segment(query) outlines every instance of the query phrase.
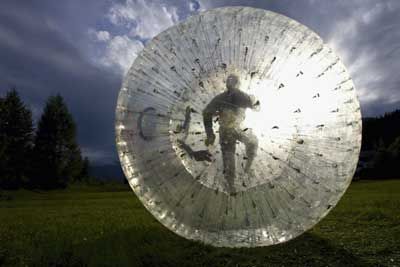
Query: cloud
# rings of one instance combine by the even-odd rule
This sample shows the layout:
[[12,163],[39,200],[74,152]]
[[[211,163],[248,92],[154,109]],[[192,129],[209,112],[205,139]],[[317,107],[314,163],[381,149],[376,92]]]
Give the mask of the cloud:
[[126,35],[111,37],[109,34],[107,39],[104,38],[100,41],[106,42],[106,46],[103,54],[98,60],[99,63],[105,66],[110,68],[117,67],[119,72],[125,74],[129,68],[132,64],[133,60],[137,57],[138,52],[140,52],[144,47],[142,42],[138,40],[132,39]]
[[363,116],[375,116],[396,108],[400,108],[400,75],[395,74],[394,70],[400,70],[400,32],[398,28],[400,24],[400,1],[396,0],[377,1],[373,0],[357,0],[347,1],[343,0],[333,1],[324,1],[308,0],[302,1],[280,0],[261,1],[249,0],[200,0],[201,8],[210,9],[216,7],[242,5],[266,9],[286,15],[309,27],[322,37],[328,45],[332,47],[346,65],[355,84],[360,99]]
[[[90,29],[89,34],[94,41],[104,43],[105,46],[95,47],[98,51],[95,56],[95,62],[110,68],[119,73],[125,74],[138,54],[143,48],[146,41],[166,29],[172,26],[178,22],[180,18],[178,14],[178,7],[182,7],[182,3],[172,4],[167,5],[165,2],[155,0],[151,1],[137,0],[127,0],[123,3],[118,3],[112,4],[105,16],[109,23],[112,30],[108,31],[103,29]],[[197,1],[191,1],[187,7],[190,11],[196,12],[200,6]]]
[[78,142],[85,147],[89,147],[93,150],[107,151],[116,158],[114,136],[114,119],[115,105],[120,85],[120,77],[93,64],[88,59],[83,45],[83,37],[87,37],[87,25],[81,26],[82,32],[76,31],[75,23],[79,23],[79,18],[74,18],[76,11],[69,16],[66,12],[66,6],[62,5],[58,10],[59,5],[49,1],[46,6],[43,0],[41,7],[32,4],[5,0],[4,9],[0,9],[0,95],[4,94],[9,88],[15,86],[20,93],[23,100],[31,108],[35,122],[40,118],[47,97],[59,93],[63,96],[78,126]]
[[162,31],[175,24],[179,19],[177,12],[177,7],[163,3],[160,1],[128,0],[123,4],[115,4],[110,10],[108,16],[111,22],[116,25],[120,25],[126,27],[130,32],[130,36],[137,36],[142,39],[146,39],[151,38]]
[[375,115],[377,105],[383,106],[391,106],[391,104],[400,102],[400,96],[398,92],[400,88],[400,77],[393,75],[392,69],[400,69],[400,62],[392,56],[400,56],[399,45],[400,35],[397,30],[400,20],[396,14],[400,10],[399,5],[392,1],[381,2],[371,1],[356,1],[348,4],[341,3],[341,8],[347,8],[349,14],[336,23],[329,35],[328,42],[341,57],[348,69],[353,79],[357,89],[364,115]]
[[96,39],[101,42],[106,42],[110,40],[111,38],[110,33],[107,31],[94,31],[93,34],[94,34]]
[[98,53],[94,53],[95,62],[107,67],[111,67],[115,71],[122,74],[125,74],[138,54],[143,48],[147,40],[148,40],[190,15],[203,10],[200,2],[195,0],[188,1],[186,0],[174,0],[170,1],[154,0],[126,0],[121,3],[115,3],[110,6],[105,16],[105,18],[109,24],[108,26],[109,30],[103,29],[90,29],[89,34],[92,40],[96,42],[104,43],[106,46],[94,46]]
[[34,118],[38,117],[48,96],[59,92],[64,96],[77,123],[80,144],[89,150],[88,155],[96,159],[105,158],[108,151],[116,157],[114,139],[114,114],[116,101],[123,73],[127,70],[148,39],[192,14],[215,7],[242,5],[268,9],[288,16],[306,25],[319,34],[326,41],[333,46],[348,68],[355,82],[360,98],[363,116],[375,116],[400,107],[400,76],[397,72],[400,68],[400,32],[398,28],[400,24],[400,1],[394,0],[378,1],[374,0],[330,1],[304,0],[152,0],[88,0],[84,1],[76,0],[63,1],[43,0],[39,2],[3,0],[0,13],[0,95],[12,86],[16,86],[25,102],[33,108]]

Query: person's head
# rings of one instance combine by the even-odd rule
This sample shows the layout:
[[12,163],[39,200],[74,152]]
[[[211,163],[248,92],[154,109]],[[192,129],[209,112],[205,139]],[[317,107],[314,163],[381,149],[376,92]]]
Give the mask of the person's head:
[[239,77],[238,76],[234,74],[230,74],[227,78],[226,83],[227,89],[230,90],[235,89],[239,89],[240,83]]

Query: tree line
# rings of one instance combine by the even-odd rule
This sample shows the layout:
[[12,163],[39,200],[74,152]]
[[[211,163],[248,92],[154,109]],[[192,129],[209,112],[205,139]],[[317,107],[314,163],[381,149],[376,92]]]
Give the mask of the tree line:
[[46,189],[65,188],[70,182],[83,181],[88,178],[89,158],[83,158],[76,137],[77,128],[64,100],[61,95],[50,96],[47,100],[43,111],[36,127],[34,127],[31,110],[24,104],[16,90],[12,88],[4,97],[0,97],[0,188],[5,189],[31,188]]
[[366,154],[367,159],[365,161],[367,162],[367,166],[361,169],[357,176],[362,179],[377,179],[400,178],[399,165],[400,167],[400,110],[394,110],[396,111],[386,113],[381,116],[373,118],[363,118],[363,128],[361,156],[361,161],[363,161],[363,154]]
[[382,145],[387,147],[391,145],[400,135],[400,110],[396,110],[392,112],[388,112],[381,116],[377,117],[373,117],[363,118],[363,129],[362,150],[371,150],[376,148]]
[[[0,188],[5,189],[32,188],[48,189],[65,188],[70,182],[85,181],[89,180],[89,162],[87,157],[83,158],[76,138],[77,128],[64,100],[61,95],[50,96],[47,100],[43,111],[36,127],[34,127],[31,110],[23,103],[17,91],[14,89],[7,92],[5,96],[0,98]],[[362,168],[357,174],[359,178],[366,179],[399,178],[398,166],[400,166],[400,109],[379,117],[363,119],[362,148],[362,154],[368,153],[367,166]]]

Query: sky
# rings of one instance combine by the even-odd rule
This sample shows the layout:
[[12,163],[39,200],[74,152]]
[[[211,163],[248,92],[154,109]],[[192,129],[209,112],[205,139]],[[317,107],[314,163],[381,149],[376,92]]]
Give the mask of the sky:
[[97,164],[108,164],[117,162],[114,133],[114,117],[117,98],[123,77],[137,55],[151,38],[166,29],[194,14],[213,8],[225,6],[248,6],[270,10],[287,16],[305,25],[320,35],[327,44],[332,47],[347,67],[355,84],[360,102],[363,117],[380,115],[400,107],[400,0],[394,0],[167,0],[71,0],[57,1],[51,0],[29,1],[1,0],[0,8],[0,97],[13,87],[17,88],[23,100],[32,111],[35,122],[39,119],[46,100],[49,96],[59,93],[64,97],[78,127],[78,140],[84,155]]

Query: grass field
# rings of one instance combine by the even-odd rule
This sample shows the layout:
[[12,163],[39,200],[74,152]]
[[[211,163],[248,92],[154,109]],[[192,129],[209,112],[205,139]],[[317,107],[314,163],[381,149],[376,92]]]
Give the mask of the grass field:
[[214,248],[180,238],[162,226],[148,213],[130,190],[125,187],[86,187],[72,188],[64,191],[38,192],[21,191],[0,193],[0,265],[11,266],[66,266],[99,265],[110,266],[239,266],[400,266],[400,180],[396,180],[379,182],[354,182],[336,208],[312,230],[293,240],[277,246],[249,249]]

